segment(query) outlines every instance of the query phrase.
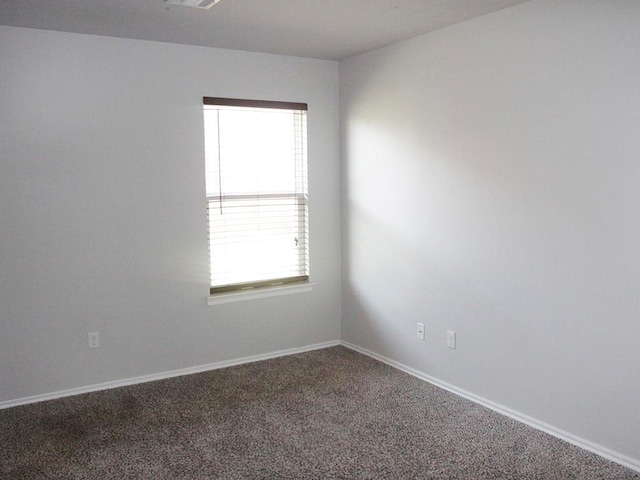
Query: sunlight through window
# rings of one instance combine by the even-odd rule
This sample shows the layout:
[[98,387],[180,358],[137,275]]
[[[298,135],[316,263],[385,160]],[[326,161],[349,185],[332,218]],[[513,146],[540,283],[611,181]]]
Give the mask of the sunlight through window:
[[223,99],[204,97],[206,181],[211,282],[211,293],[245,289],[308,280],[307,160],[306,155],[306,104]]

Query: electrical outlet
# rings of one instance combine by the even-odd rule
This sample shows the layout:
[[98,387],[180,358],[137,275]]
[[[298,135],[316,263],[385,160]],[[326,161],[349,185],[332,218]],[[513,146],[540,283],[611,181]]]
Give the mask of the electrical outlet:
[[447,331],[447,347],[451,349],[456,349],[456,335],[455,331]]
[[91,349],[95,349],[100,347],[99,334],[99,332],[92,332],[88,333],[88,348]]
[[425,338],[425,327],[423,323],[417,323],[417,338],[421,340],[424,340]]

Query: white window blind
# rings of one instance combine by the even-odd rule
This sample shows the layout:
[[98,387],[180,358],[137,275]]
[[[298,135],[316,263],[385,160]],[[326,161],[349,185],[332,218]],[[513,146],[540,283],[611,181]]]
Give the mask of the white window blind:
[[306,104],[228,99],[204,97],[206,185],[211,282],[211,294],[308,280],[309,274],[307,193]]

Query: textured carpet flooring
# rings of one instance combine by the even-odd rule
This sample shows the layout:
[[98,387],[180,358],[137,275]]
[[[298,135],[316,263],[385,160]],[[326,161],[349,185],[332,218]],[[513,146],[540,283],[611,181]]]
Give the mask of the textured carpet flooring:
[[639,474],[447,392],[341,346],[257,363],[8,409],[0,411],[0,478],[7,479],[63,478],[68,479],[330,479],[640,479]]

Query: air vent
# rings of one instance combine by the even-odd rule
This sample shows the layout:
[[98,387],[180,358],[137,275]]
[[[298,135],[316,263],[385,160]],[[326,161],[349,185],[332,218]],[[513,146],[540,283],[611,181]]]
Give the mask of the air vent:
[[221,0],[165,0],[165,3],[169,5],[192,7],[202,9],[209,9]]

